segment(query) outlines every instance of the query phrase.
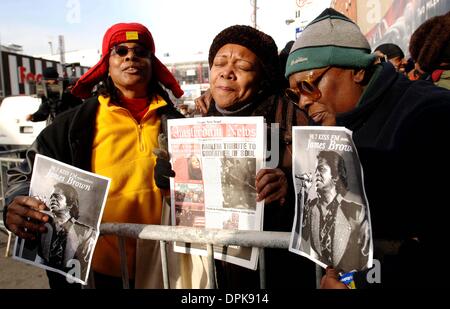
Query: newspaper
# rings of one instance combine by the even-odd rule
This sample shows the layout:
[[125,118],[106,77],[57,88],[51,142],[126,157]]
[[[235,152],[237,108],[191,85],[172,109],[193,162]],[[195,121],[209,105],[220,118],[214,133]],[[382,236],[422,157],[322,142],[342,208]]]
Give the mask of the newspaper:
[[[174,119],[168,121],[169,143],[169,152],[171,156],[171,163],[176,175],[171,181],[171,202],[172,224],[176,225],[203,228],[229,229],[236,230],[261,230],[263,217],[263,202],[256,202],[256,194],[255,181],[257,171],[263,167],[264,161],[265,139],[264,121],[263,117],[206,117],[202,118]],[[214,246],[214,258],[256,270],[259,250],[255,248],[247,248],[235,246],[222,247]],[[175,243],[174,251],[199,255],[206,255],[207,251],[204,245],[195,244]]]
[[352,139],[352,132],[342,127],[293,127],[293,178],[295,182],[296,200],[296,210],[289,250],[295,253],[305,256],[323,267],[331,266],[343,273],[363,270],[372,266],[373,248],[369,207],[366,196],[363,183],[363,172],[355,146]]
[[33,240],[16,239],[13,257],[21,261],[52,271],[65,275],[68,282],[77,282],[83,284],[87,283],[93,252],[99,235],[100,223],[104,208],[111,179],[88,172],[38,154],[35,159],[31,181],[29,195],[41,200],[46,204],[47,209],[43,210],[49,217],[49,221],[45,225],[48,231],[39,235]]

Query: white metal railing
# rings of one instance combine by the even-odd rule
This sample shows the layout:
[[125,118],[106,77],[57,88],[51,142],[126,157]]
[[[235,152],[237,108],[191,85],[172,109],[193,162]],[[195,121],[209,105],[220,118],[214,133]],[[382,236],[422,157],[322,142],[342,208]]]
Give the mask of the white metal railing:
[[[123,286],[125,288],[129,287],[129,278],[127,266],[127,260],[125,248],[125,238],[141,239],[148,240],[156,240],[160,241],[163,280],[165,288],[170,288],[167,256],[166,247],[168,242],[179,242],[205,244],[207,247],[209,283],[209,288],[216,288],[214,254],[213,245],[228,246],[233,245],[247,247],[255,247],[260,248],[259,264],[260,280],[260,288],[266,288],[265,272],[264,248],[268,248],[289,249],[290,232],[253,231],[210,229],[176,226],[134,224],[126,223],[105,223],[101,225],[101,233],[117,235],[119,239],[119,245]],[[5,182],[4,171],[23,161],[23,159],[11,156],[17,155],[17,151],[8,152],[8,157],[2,157],[0,151],[0,190],[1,206],[0,210],[3,209],[5,189]],[[8,242],[5,256],[9,256],[10,244],[12,234],[3,226],[2,216],[0,216],[0,229],[8,233]],[[316,266],[316,283],[319,284],[322,272],[320,266]]]
[[[126,237],[135,239],[154,240],[160,241],[162,268],[164,288],[170,288],[169,284],[168,267],[166,248],[167,242],[174,242],[172,241],[191,243],[203,244],[207,245],[209,288],[216,288],[213,245],[227,246],[234,245],[246,247],[256,247],[260,248],[259,268],[260,274],[260,288],[266,288],[265,273],[264,248],[268,248],[289,249],[290,232],[249,231],[237,230],[208,229],[177,226],[152,225],[121,223],[105,223],[101,225],[101,234],[105,235],[110,234],[117,235],[119,239],[119,244],[123,243]],[[126,254],[123,245],[119,246],[121,261],[122,277],[125,289],[128,287],[129,277],[128,279]]]
[[4,197],[6,185],[6,181],[5,174],[6,170],[14,166],[23,161],[23,159],[17,157],[17,156],[19,152],[17,150],[13,151],[1,151],[0,154],[0,199],[1,203],[0,206],[0,210],[2,210],[4,206],[4,201],[5,203]]
[[12,233],[7,230],[4,225],[3,218],[3,209],[5,205],[5,195],[6,181],[5,174],[6,170],[14,166],[23,161],[23,159],[18,158],[18,155],[24,150],[22,149],[19,150],[3,151],[0,152],[0,231],[4,232],[8,235],[8,239],[5,253],[5,257],[8,257],[10,250],[12,237]]

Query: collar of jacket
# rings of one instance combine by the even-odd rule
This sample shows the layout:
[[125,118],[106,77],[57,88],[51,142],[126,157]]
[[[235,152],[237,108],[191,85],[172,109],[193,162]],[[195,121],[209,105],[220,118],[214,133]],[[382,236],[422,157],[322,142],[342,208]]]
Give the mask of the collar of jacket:
[[365,116],[370,114],[370,111],[376,109],[381,99],[385,92],[398,77],[393,66],[388,66],[383,63],[375,70],[374,75],[362,95],[358,103],[356,108],[349,112],[338,115],[336,119],[338,126],[344,126],[351,130],[354,130],[364,122]]
[[[70,121],[68,137],[69,135],[69,144],[72,156],[72,165],[79,167],[86,170],[91,170],[91,150],[95,132],[94,133],[95,120],[99,104],[97,96],[88,99],[74,112],[72,120]],[[183,115],[176,110],[171,102],[164,98],[168,104],[165,106],[158,109],[157,112],[161,119],[161,131],[167,134],[167,119],[183,118]]]
[[91,157],[92,151],[91,151],[94,135],[95,120],[99,104],[97,97],[92,97],[84,102],[81,108],[77,109],[70,123],[68,132],[69,140],[69,145],[72,156],[72,164],[86,170],[91,170]]

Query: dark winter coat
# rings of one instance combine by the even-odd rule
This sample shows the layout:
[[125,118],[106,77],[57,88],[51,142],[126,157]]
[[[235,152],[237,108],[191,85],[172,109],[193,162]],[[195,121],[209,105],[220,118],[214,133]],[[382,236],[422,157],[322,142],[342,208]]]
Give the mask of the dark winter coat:
[[[264,231],[278,231],[291,232],[295,213],[295,192],[292,179],[292,126],[299,125],[307,125],[307,119],[305,114],[292,104],[284,95],[272,94],[258,100],[235,116],[263,116],[267,125],[274,123],[279,123],[279,161],[278,168],[283,170],[288,180],[288,193],[285,204],[281,207],[278,200],[264,206],[264,222],[263,227]],[[315,288],[315,273],[314,264],[306,259],[287,250],[275,249],[265,249],[266,278],[267,288]],[[259,272],[250,270],[233,264],[216,261],[218,284],[219,288],[259,288]],[[222,116],[212,104],[208,112],[208,116]],[[267,133],[268,148],[273,151],[270,139],[270,129]]]
[[[409,285],[424,286],[441,275],[435,268],[440,262],[435,260],[439,255],[429,254],[441,251],[443,244],[448,242],[446,229],[449,211],[447,193],[450,187],[450,166],[445,150],[450,130],[450,91],[435,86],[427,81],[411,81],[395,71],[391,64],[383,64],[381,69],[374,76],[356,109],[337,118],[337,125],[344,126],[353,131],[353,137],[363,167],[365,188],[369,203],[374,239],[379,240],[397,241],[400,245],[398,250],[390,250],[385,246],[379,246],[375,243],[374,257],[381,260],[382,285],[402,287]],[[427,282],[418,279],[423,273],[427,274]]]
[[[20,173],[10,173],[8,181],[9,188],[6,197],[6,206],[10,203],[15,196],[22,195],[28,195],[31,172],[35,154],[38,153],[84,170],[91,171],[91,165],[92,145],[94,137],[96,116],[99,105],[97,97],[92,97],[77,107],[59,115],[52,124],[44,129],[38,136],[33,144],[27,152],[26,160],[21,164]],[[184,117],[180,113],[176,111],[172,104],[170,104],[156,110],[161,119],[161,131],[166,132],[166,120],[172,118],[180,118]],[[4,214],[4,221],[7,209],[5,205]]]

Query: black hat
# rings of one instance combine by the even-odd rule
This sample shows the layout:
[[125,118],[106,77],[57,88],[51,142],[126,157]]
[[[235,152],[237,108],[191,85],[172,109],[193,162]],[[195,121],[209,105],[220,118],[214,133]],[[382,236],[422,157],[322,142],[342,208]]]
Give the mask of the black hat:
[[387,58],[390,59],[398,57],[403,58],[405,57],[403,52],[399,46],[391,43],[387,43],[379,46],[375,49],[375,51],[379,51],[385,55],[386,55]]
[[43,77],[45,80],[54,79],[58,79],[59,77],[59,75],[56,69],[57,68],[52,67],[48,67],[43,70]]
[[222,30],[214,39],[210,47],[208,60],[211,69],[214,58],[220,48],[227,44],[235,44],[243,46],[250,50],[259,58],[270,87],[277,90],[282,80],[282,79],[277,46],[272,37],[258,30],[246,25],[234,25]]
[[280,51],[279,55],[280,63],[282,69],[285,68],[287,60],[288,57],[293,45],[294,45],[295,41],[291,40],[292,41],[287,42],[284,48]]

